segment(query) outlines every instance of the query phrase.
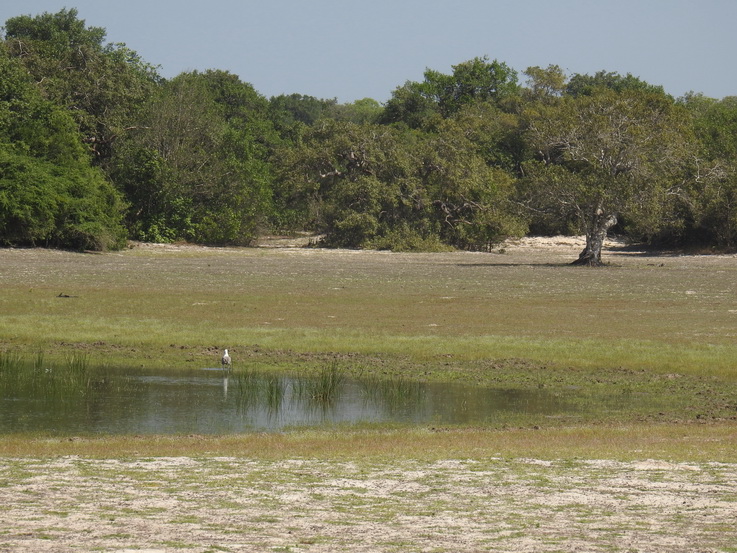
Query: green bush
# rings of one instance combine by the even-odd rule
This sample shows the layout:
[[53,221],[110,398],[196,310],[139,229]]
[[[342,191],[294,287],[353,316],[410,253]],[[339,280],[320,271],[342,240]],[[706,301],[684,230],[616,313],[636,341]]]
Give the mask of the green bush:
[[85,250],[119,249],[125,244],[126,234],[121,222],[121,201],[119,195],[97,170],[90,167],[74,169],[62,167],[50,162],[15,153],[12,147],[0,144],[0,243],[6,246],[49,246]]
[[389,250],[397,252],[435,252],[450,251],[454,248],[443,242],[437,234],[431,234],[424,236],[416,229],[405,223],[389,229],[384,233],[369,242],[367,246],[374,249],[385,250]]

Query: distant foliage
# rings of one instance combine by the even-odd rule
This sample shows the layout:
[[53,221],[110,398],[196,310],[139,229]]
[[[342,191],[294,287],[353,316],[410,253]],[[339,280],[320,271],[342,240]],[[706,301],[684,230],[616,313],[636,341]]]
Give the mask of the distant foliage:
[[0,146],[0,234],[4,245],[14,245],[47,246],[85,250],[119,249],[125,242],[125,231],[120,223],[121,201],[116,192],[99,172],[89,167],[62,166],[16,153],[11,148]]
[[402,132],[386,126],[334,122],[322,124],[306,134],[300,147],[285,151],[285,163],[281,181],[311,217],[303,223],[326,235],[326,243],[342,247],[370,247],[400,250],[439,249],[442,245],[473,249],[486,249],[506,235],[521,232],[522,226],[507,210],[506,202],[513,191],[513,179],[507,172],[489,166],[477,152],[474,144],[462,136],[454,136],[449,132],[445,137],[413,135],[411,140]]
[[428,68],[425,72],[423,82],[408,82],[403,86],[396,89],[387,104],[382,121],[388,123],[403,123],[412,128],[430,128],[441,119],[452,116],[466,106],[479,102],[491,101],[498,105],[504,105],[506,101],[518,94],[517,73],[502,62],[479,57],[453,66],[453,74],[447,75]]
[[680,207],[685,217],[688,238],[724,249],[734,250],[737,246],[737,97],[728,97],[719,101],[692,94],[684,100],[684,105],[693,114],[695,134],[701,147],[690,166],[690,173],[684,201]]
[[179,240],[213,244],[249,244],[270,212],[271,194],[271,167],[267,160],[270,149],[279,139],[268,117],[268,103],[249,86],[227,72],[212,72],[183,74],[161,85],[142,112],[138,131],[118,144],[110,174],[132,203],[126,220],[132,237],[142,240],[166,241]]
[[192,71],[167,80],[125,45],[107,43],[104,28],[88,26],[75,9],[15,17],[6,21],[0,43],[0,244],[90,249],[121,248],[127,240],[248,245],[261,233],[315,232],[325,236],[323,246],[431,251],[453,248],[489,250],[506,237],[535,233],[586,233],[585,263],[597,264],[605,233],[614,231],[634,240],[673,246],[690,244],[721,249],[737,249],[737,100],[715,100],[694,93],[677,100],[639,77],[604,71],[567,76],[558,65],[526,68],[523,86],[516,71],[501,61],[481,56],[453,65],[449,74],[427,68],[421,81],[409,81],[397,87],[383,106],[369,97],[347,103],[295,94],[265,98],[238,76],[222,70]]

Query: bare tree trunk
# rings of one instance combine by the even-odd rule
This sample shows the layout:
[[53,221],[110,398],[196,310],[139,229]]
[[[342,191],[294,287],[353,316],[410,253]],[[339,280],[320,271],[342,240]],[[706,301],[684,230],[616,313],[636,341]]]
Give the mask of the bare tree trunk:
[[603,265],[601,258],[601,251],[609,229],[617,223],[617,216],[614,214],[607,214],[598,208],[589,225],[587,225],[586,236],[586,246],[577,259],[571,265],[589,266],[594,267]]

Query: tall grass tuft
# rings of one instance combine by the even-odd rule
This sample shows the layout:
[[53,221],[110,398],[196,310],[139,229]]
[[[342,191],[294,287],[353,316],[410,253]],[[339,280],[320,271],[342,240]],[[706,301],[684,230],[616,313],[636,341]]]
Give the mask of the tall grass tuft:
[[11,391],[20,387],[24,379],[27,378],[24,374],[24,364],[20,355],[14,352],[0,352],[0,390],[2,390],[4,396],[9,397]]
[[361,377],[358,381],[361,388],[362,392],[367,399],[376,403],[380,402],[390,408],[397,408],[412,403],[417,403],[422,400],[425,394],[425,388],[421,382],[401,377],[396,377],[387,379],[372,375]]
[[276,413],[281,409],[286,393],[286,386],[283,378],[277,375],[269,375],[264,381],[264,396],[269,413]]
[[304,388],[302,392],[306,395],[306,399],[320,405],[328,405],[334,402],[346,380],[346,375],[345,370],[340,368],[335,362],[323,367],[316,377],[304,381]]
[[94,383],[89,365],[89,360],[87,354],[74,354],[66,358],[62,365],[46,363],[43,353],[39,352],[33,360],[29,362],[16,353],[10,352],[0,352],[0,389],[5,397],[31,397],[44,400],[68,400],[72,401],[86,396],[92,391]]
[[235,387],[236,400],[239,410],[245,411],[258,399],[260,384],[255,372],[250,369],[245,371],[234,371],[233,376]]
[[74,353],[66,358],[65,371],[60,371],[60,382],[63,386],[85,392],[91,388],[92,381],[89,366],[89,359],[87,355]]
[[280,410],[286,395],[286,380],[280,376],[273,374],[261,375],[251,370],[235,372],[233,376],[235,381],[236,401],[239,410],[244,412],[255,406],[265,406],[269,413],[275,413]]
[[19,372],[22,363],[20,355],[14,352],[0,352],[0,375],[4,377],[11,377]]
[[45,366],[44,361],[44,353],[41,351],[39,351],[36,356],[33,366],[34,372],[41,372]]

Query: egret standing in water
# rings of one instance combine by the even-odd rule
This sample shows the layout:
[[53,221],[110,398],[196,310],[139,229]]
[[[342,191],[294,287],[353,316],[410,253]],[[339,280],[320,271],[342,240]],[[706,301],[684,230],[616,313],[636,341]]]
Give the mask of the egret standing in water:
[[224,399],[227,400],[228,390],[228,379],[229,373],[231,366],[231,358],[228,353],[228,349],[225,349],[221,361],[224,373],[223,376],[223,385]]

